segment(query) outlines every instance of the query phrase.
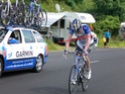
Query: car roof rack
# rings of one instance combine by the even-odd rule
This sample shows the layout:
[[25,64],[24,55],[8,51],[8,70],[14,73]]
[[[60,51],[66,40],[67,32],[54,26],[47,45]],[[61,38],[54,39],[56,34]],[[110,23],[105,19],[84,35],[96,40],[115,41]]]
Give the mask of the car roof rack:
[[44,29],[38,26],[32,25],[31,25],[29,28],[39,31],[42,31]]
[[39,31],[45,30],[43,28],[33,25],[32,25],[29,27],[28,27],[21,25],[5,25],[7,26],[0,25],[0,27],[6,28],[10,27],[14,28],[15,27],[27,28],[32,29]]

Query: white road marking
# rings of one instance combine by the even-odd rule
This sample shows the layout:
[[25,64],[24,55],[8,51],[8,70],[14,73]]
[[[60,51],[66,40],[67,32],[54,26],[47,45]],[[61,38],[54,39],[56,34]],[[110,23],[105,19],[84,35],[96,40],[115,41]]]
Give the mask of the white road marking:
[[101,62],[99,60],[95,60],[93,61],[89,61],[92,63],[96,63]]

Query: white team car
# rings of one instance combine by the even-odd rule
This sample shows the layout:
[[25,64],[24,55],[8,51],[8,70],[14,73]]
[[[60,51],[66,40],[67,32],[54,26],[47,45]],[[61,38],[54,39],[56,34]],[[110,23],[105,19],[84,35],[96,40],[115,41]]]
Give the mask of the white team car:
[[3,72],[11,71],[15,70],[32,69],[36,72],[40,72],[42,70],[43,66],[47,61],[48,57],[48,46],[46,42],[44,40],[41,34],[37,31],[36,30],[23,27],[14,26],[2,27],[1,25],[0,30],[0,76],[1,76]]

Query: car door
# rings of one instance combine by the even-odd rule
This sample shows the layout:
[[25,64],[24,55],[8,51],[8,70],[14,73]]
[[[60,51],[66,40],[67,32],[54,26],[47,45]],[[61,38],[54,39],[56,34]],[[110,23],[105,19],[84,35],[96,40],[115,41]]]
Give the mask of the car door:
[[29,29],[23,29],[21,30],[24,38],[22,39],[24,39],[23,42],[24,40],[23,50],[26,54],[25,55],[25,60],[26,58],[25,63],[26,64],[30,67],[32,68],[33,67],[34,67],[36,60],[35,48],[35,44],[36,42],[31,30]]
[[7,50],[7,55],[6,57],[5,68],[3,69],[8,70],[13,70],[20,69],[23,65],[22,56],[21,58],[22,44],[22,40],[21,39],[22,37],[19,29],[17,30],[13,30],[11,34],[8,38],[7,45],[6,44]]
[[48,58],[48,46],[44,40],[43,36],[37,31],[34,30],[33,33],[37,42],[36,42],[35,46],[36,44],[36,51],[34,51],[38,54],[42,54],[43,56],[43,63],[46,63]]
[[46,46],[45,48],[46,45],[44,40],[41,34],[34,30],[33,33],[37,42],[36,42],[35,46],[36,44],[35,48],[36,46],[36,52],[38,52],[42,54],[43,56],[45,54]]

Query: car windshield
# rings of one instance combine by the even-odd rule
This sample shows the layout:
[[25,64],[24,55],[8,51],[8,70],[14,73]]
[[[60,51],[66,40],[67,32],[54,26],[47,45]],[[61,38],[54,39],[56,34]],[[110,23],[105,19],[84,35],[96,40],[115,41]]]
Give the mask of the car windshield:
[[3,28],[0,28],[0,42],[3,40],[6,35],[8,30]]

